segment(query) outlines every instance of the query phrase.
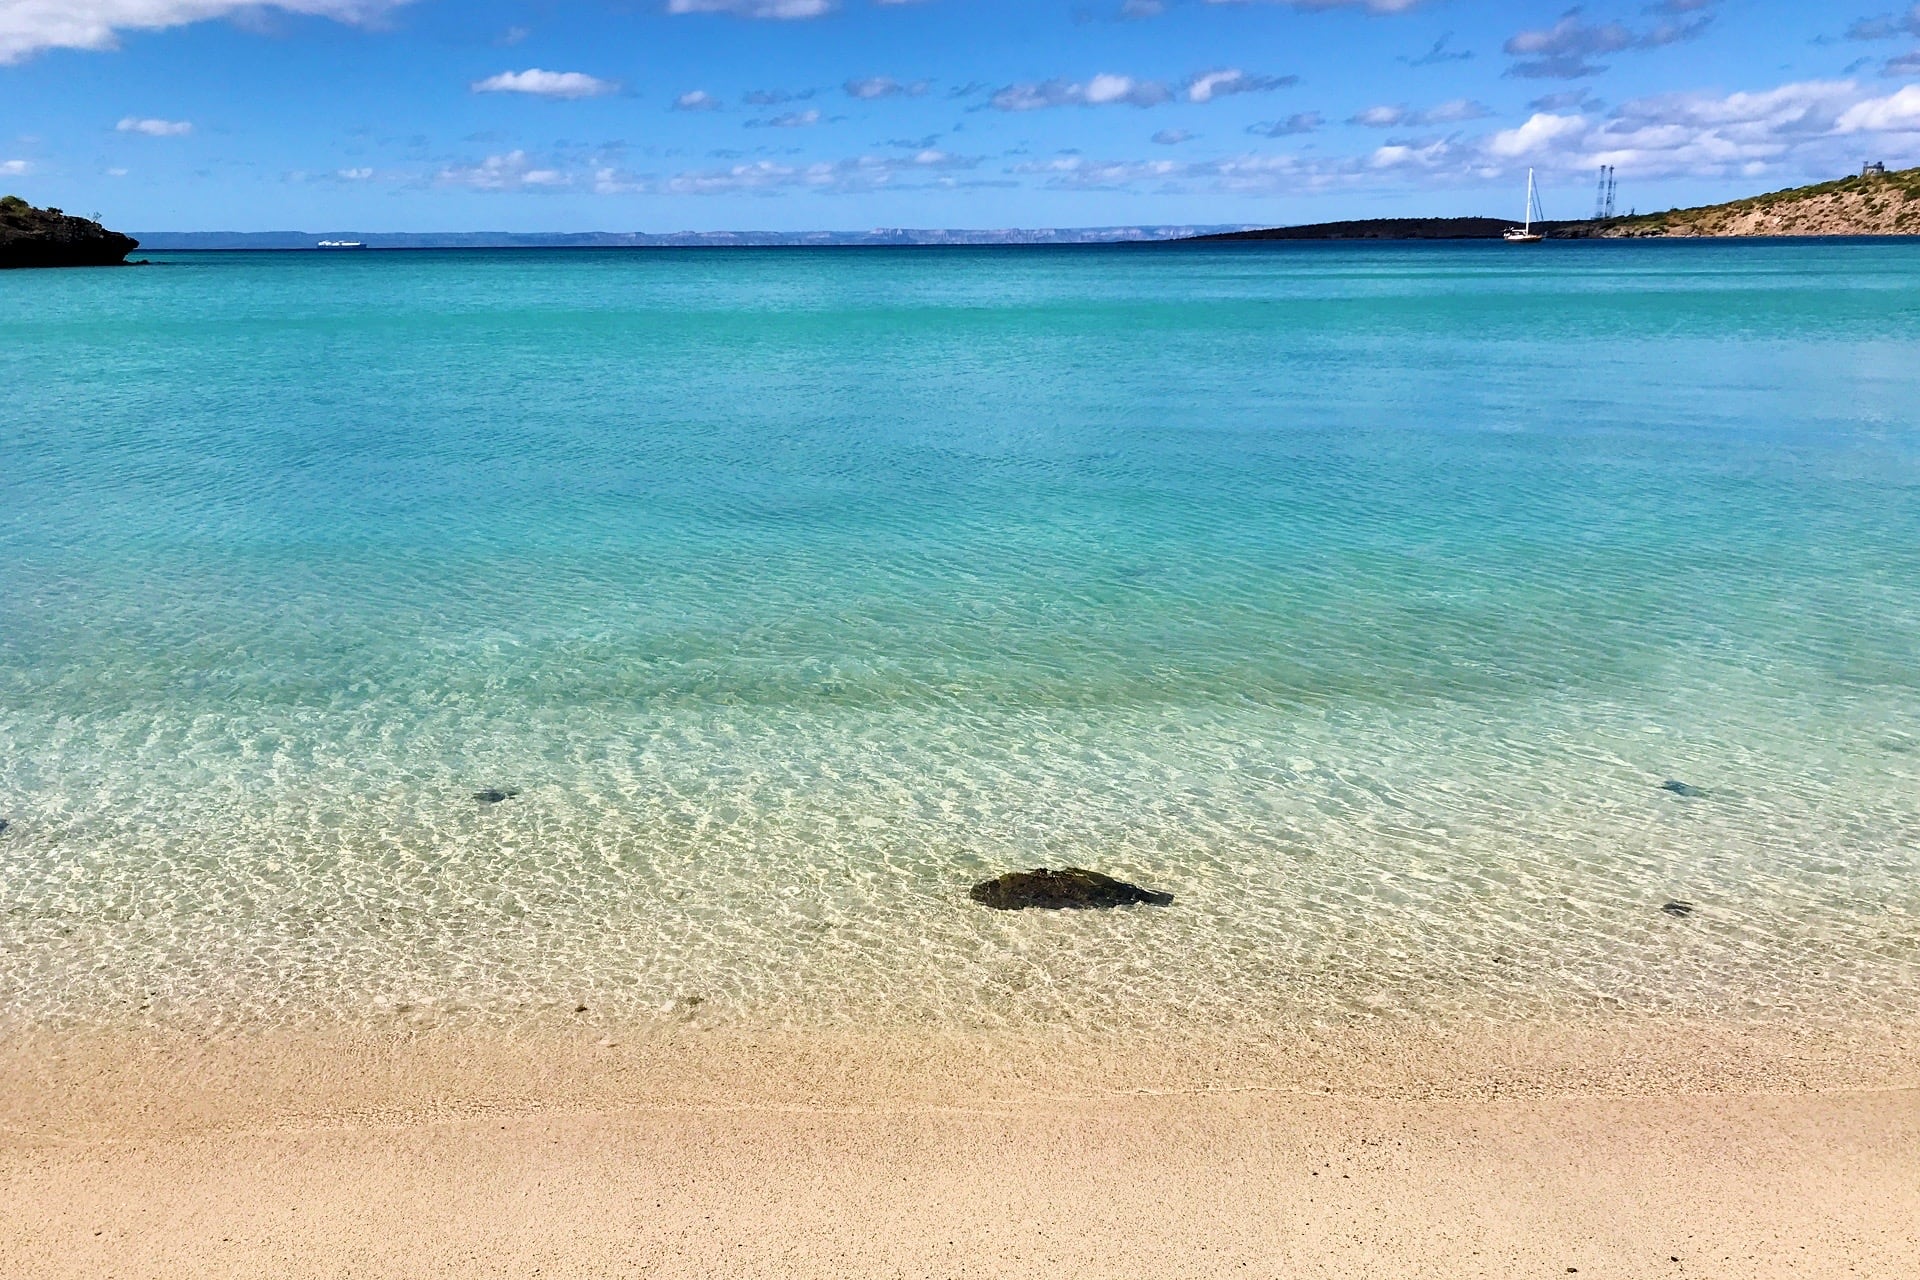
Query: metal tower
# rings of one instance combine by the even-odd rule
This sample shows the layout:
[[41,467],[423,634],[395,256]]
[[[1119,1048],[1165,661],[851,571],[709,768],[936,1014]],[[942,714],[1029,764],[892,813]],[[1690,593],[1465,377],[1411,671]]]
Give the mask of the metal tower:
[[1617,184],[1615,176],[1615,167],[1610,165],[1600,166],[1594,219],[1599,220],[1611,219],[1615,216]]

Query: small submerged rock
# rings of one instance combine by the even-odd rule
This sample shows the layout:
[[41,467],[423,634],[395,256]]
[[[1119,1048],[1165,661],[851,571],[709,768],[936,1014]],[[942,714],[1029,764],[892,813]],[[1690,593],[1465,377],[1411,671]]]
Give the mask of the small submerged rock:
[[1661,909],[1665,913],[1678,917],[1690,916],[1694,910],[1692,903],[1677,900],[1665,903]]
[[9,829],[9,821],[4,819],[0,819],[0,834],[4,834]]
[[1684,797],[1694,798],[1705,797],[1709,793],[1705,790],[1678,780],[1667,780],[1661,784],[1660,789]]
[[995,910],[1048,909],[1104,909],[1135,904],[1165,906],[1173,903],[1173,895],[1154,891],[1089,870],[1070,868],[1059,871],[1047,869],[1012,873],[974,885],[969,894],[972,900]]
[[473,798],[484,805],[494,805],[502,803],[521,794],[517,789],[495,789],[491,788],[474,793]]

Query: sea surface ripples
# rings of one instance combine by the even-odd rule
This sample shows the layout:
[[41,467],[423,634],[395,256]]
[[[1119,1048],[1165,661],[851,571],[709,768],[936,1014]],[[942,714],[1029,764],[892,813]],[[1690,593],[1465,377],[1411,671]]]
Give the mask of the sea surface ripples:
[[[0,380],[14,390],[0,446],[0,1023],[174,1022],[198,1025],[630,1015],[790,1026],[1202,1025],[1263,1031],[1343,1019],[1679,1014],[1811,1020],[1910,1017],[1920,982],[1920,250],[1900,245],[1566,245],[1522,257],[1497,246],[1128,250],[180,255],[142,271],[9,274]],[[995,915],[967,901],[970,883],[1011,868],[1088,865],[1175,893],[1173,908]]]

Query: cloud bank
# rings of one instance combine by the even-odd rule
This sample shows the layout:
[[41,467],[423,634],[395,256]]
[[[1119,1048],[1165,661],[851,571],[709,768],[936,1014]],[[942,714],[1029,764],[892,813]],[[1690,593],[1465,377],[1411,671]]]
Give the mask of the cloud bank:
[[350,24],[368,24],[408,0],[5,0],[0,3],[0,63],[10,63],[47,49],[105,50],[116,47],[121,32],[159,30],[261,9],[274,9],[293,14],[322,17]]

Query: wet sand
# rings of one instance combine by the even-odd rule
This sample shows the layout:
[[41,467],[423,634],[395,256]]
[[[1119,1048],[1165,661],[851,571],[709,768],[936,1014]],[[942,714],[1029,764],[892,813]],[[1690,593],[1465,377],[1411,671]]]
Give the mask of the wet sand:
[[208,1039],[158,1033],[23,1032],[0,1047],[0,1274],[11,1276],[1567,1276],[1910,1275],[1920,1264],[1920,1061],[1904,1032],[1810,1034],[1691,1025],[1323,1031],[1286,1045],[1076,1039],[959,1033],[919,1038],[744,1032],[689,1023],[643,1028],[280,1033]]

